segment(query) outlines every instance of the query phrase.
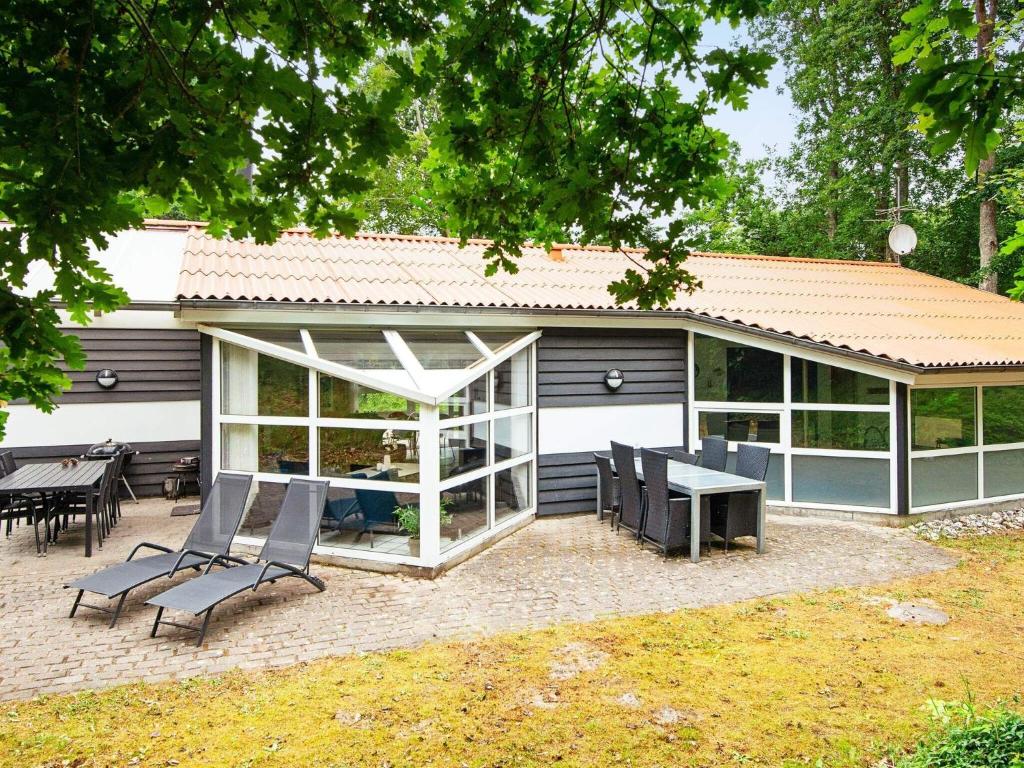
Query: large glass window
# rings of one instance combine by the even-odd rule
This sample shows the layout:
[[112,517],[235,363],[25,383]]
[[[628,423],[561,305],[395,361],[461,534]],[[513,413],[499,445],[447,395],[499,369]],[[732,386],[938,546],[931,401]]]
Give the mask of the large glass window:
[[976,445],[976,389],[972,387],[954,388],[927,388],[911,390],[912,446],[913,450],[933,450],[972,446]]
[[1024,494],[1024,450],[1015,449],[1012,450],[986,451],[984,455],[984,496],[991,497]]
[[327,418],[413,420],[418,419],[419,404],[402,396],[372,389],[356,383],[321,374],[319,378],[320,391],[319,416]]
[[447,398],[439,404],[439,415],[441,419],[455,418],[486,413],[490,410],[487,386],[487,376],[484,375],[470,383],[470,384]]
[[221,412],[228,415],[291,416],[308,416],[309,391],[308,372],[306,368],[236,346],[225,344],[222,349],[221,384]]
[[531,387],[531,349],[523,349],[496,367],[493,372],[494,382],[494,406],[496,410],[524,407],[530,405],[532,396]]
[[501,461],[525,455],[533,451],[533,415],[528,413],[510,417],[495,419],[494,423],[495,461]]
[[320,475],[331,477],[353,477],[384,473],[390,481],[414,483],[419,481],[418,431],[408,430],[349,428],[332,428],[319,428]]
[[309,475],[309,429],[304,426],[257,425],[243,424],[223,424],[221,432],[221,468],[228,470],[284,474]]
[[698,415],[699,437],[718,436],[734,442],[769,443],[778,444],[780,440],[780,413],[750,413],[740,412],[700,411]]
[[985,445],[992,445],[1024,442],[1024,386],[995,386],[983,388],[983,428]]
[[792,415],[792,446],[802,448],[883,451],[889,450],[889,412],[812,411],[793,410]]
[[[328,477],[332,480],[318,544],[415,559],[426,557],[434,567],[438,550],[420,553],[421,540],[440,541],[441,553],[533,507],[536,493],[532,480],[535,457],[533,350],[529,347],[498,364],[486,351],[524,338],[521,334],[484,334],[483,344],[463,331],[413,329],[385,331],[374,329],[315,328],[240,331],[244,339],[217,333],[220,376],[219,403],[214,424],[220,439],[218,468],[279,476],[280,482],[265,481],[242,529],[248,535],[265,536],[279,507],[288,475]],[[425,493],[442,505],[440,527],[421,532],[420,503]],[[470,375],[475,379],[436,405],[428,405]],[[331,363],[359,370],[358,384]],[[422,476],[420,468],[437,460],[438,467],[431,476]],[[279,349],[270,356],[249,346],[276,345]],[[423,445],[439,454],[421,465]],[[507,465],[496,474],[491,467],[495,458]],[[308,331],[311,345],[301,343]]]
[[487,465],[487,457],[489,422],[481,421],[456,427],[442,429],[440,436],[440,475],[442,479],[474,471]]
[[462,331],[436,331],[402,330],[400,335],[424,369],[465,369],[483,361],[483,355]]
[[889,403],[889,384],[888,380],[843,368],[823,364],[797,358],[791,358],[791,389],[792,401],[798,403],[872,405],[884,405]]
[[464,540],[483,532],[488,529],[488,495],[489,477],[485,476],[445,490],[441,495],[441,552],[445,551],[455,546]]
[[495,522],[498,523],[530,508],[533,504],[531,488],[532,484],[532,462],[527,462],[501,471],[495,474]]
[[371,330],[314,329],[309,332],[319,357],[325,360],[358,369],[367,370],[399,370],[403,367],[395,356],[381,330]]
[[712,337],[694,334],[694,381],[695,399],[702,401],[741,402],[766,402],[779,403],[783,401],[783,355],[774,352]]
[[890,508],[890,462],[886,459],[793,455],[791,459],[792,467],[792,497],[794,502],[800,502]]
[[969,500],[978,498],[978,455],[974,453],[913,458],[911,462],[911,488],[912,506],[916,507]]
[[[418,494],[365,488],[353,489],[331,487],[328,493],[328,499],[322,520],[319,540],[321,545],[385,554],[415,557],[419,555],[420,519]],[[387,475],[377,476],[370,474],[368,480],[387,480]]]

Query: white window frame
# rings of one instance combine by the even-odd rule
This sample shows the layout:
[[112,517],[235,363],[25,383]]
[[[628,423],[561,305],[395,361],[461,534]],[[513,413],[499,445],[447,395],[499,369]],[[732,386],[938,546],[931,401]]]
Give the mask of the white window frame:
[[[899,458],[896,446],[896,383],[906,376],[892,377],[880,368],[850,361],[847,365],[840,359],[824,359],[819,355],[793,354],[781,345],[767,345],[735,333],[724,333],[716,329],[687,330],[687,362],[688,396],[687,401],[688,443],[692,452],[702,448],[699,432],[699,412],[704,411],[778,414],[780,418],[780,438],[778,443],[758,442],[783,460],[783,499],[768,499],[768,506],[874,513],[896,514],[898,500],[897,473]],[[697,333],[751,346],[760,347],[783,355],[783,401],[775,403],[695,400],[695,337]],[[793,499],[793,456],[809,456],[887,460],[889,464],[889,480],[890,502],[887,507],[801,501]],[[889,449],[881,451],[792,447],[792,415],[794,411],[875,412],[889,414]],[[792,400],[792,363],[793,359],[803,359],[886,379],[889,387],[889,403],[868,405],[800,403]],[[728,452],[735,452],[740,441],[728,441]]]
[[[306,327],[298,330],[307,354],[304,354],[227,329],[200,326],[200,331],[212,337],[211,404],[212,416],[211,433],[212,475],[222,470],[221,433],[223,425],[236,424],[303,427],[308,430],[309,477],[328,481],[333,488],[379,490],[418,495],[421,518],[418,556],[317,543],[313,553],[392,564],[434,568],[493,538],[535,515],[538,501],[537,472],[537,406],[536,341],[541,332],[531,332],[492,351],[476,334],[464,331],[468,340],[483,356],[485,360],[451,376],[429,391],[420,391],[376,377],[371,373],[317,358],[314,340]],[[309,409],[306,416],[252,416],[221,413],[221,388],[222,342],[234,344],[308,369]],[[319,474],[319,430],[323,428],[387,429],[419,432],[419,477],[417,482],[382,481],[332,477]],[[419,417],[412,420],[359,419],[319,417],[319,374],[323,373],[368,387],[402,396],[419,404]],[[440,531],[440,495],[444,490],[487,477],[487,527],[441,552]],[[440,430],[487,421],[489,433],[487,465],[472,472],[440,479]],[[529,355],[528,406],[495,410],[494,369],[525,349]],[[495,474],[531,462],[529,505],[495,525]],[[530,449],[526,454],[495,463],[494,458],[494,421],[515,416],[530,416]],[[482,376],[487,376],[488,410],[484,413],[441,420],[438,407],[453,394]],[[397,330],[381,328],[383,335],[414,383],[424,382],[423,368]],[[249,473],[259,482],[286,483],[291,475],[260,472]],[[236,543],[257,546],[263,543],[263,537],[238,535]]]
[[[908,455],[908,485],[911,498],[910,514],[917,514],[949,509],[963,508],[985,504],[1024,499],[1024,492],[1009,495],[987,496],[985,489],[985,457],[990,453],[1024,449],[1024,442],[986,444],[984,433],[984,390],[993,387],[1024,386],[1024,382],[1019,378],[1008,380],[996,379],[982,382],[966,382],[945,378],[939,381],[916,384],[909,388],[907,402]],[[975,422],[976,438],[975,445],[971,446],[943,449],[913,450],[913,423],[912,392],[919,389],[959,389],[975,389]],[[972,499],[917,506],[913,506],[913,459],[960,455],[975,454],[977,458],[977,495]]]

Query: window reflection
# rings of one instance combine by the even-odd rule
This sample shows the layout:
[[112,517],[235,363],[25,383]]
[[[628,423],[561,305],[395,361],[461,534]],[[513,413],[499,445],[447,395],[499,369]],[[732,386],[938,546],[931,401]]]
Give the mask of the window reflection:
[[309,399],[308,372],[306,368],[229,344],[222,344],[221,382],[221,413],[232,415],[291,416],[307,416]]
[[717,338],[694,334],[695,377],[694,381],[695,399],[700,400],[722,402],[765,402],[780,403],[783,399],[783,358],[781,354]]
[[390,481],[415,483],[419,481],[418,432],[413,430],[349,428],[331,428],[319,429],[320,475],[332,477],[353,477],[355,473],[368,471],[384,472]]
[[416,420],[421,406],[416,402],[395,394],[375,390],[356,383],[321,374],[319,378],[320,390],[320,416],[328,418]]
[[976,444],[975,411],[976,390],[972,387],[911,389],[912,445],[913,450],[930,450],[972,446]]
[[791,378],[792,400],[798,403],[844,404],[865,405],[884,405],[889,403],[889,384],[887,380],[847,369],[796,358],[791,359]]
[[780,443],[780,413],[757,413],[700,411],[698,419],[699,437],[714,436],[721,437],[734,442]]
[[443,479],[479,469],[487,465],[487,455],[489,426],[488,422],[478,422],[457,427],[442,429],[440,435],[440,477]]
[[792,414],[792,443],[793,447],[829,449],[885,451],[889,449],[889,412],[804,411],[795,409]]

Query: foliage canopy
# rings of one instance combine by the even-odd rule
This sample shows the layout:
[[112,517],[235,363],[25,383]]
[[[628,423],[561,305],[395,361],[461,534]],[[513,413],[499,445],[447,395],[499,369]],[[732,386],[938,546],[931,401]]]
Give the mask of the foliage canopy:
[[[0,32],[0,214],[12,223],[0,236],[1,401],[24,397],[43,408],[66,381],[55,362],[82,365],[76,341],[60,338],[50,301],[64,302],[72,319],[85,323],[91,310],[109,311],[128,299],[90,257],[90,246],[102,248],[109,236],[173,206],[186,217],[208,220],[213,233],[271,241],[280,229],[302,223],[318,234],[356,232],[388,162],[411,151],[400,117],[415,100],[433,92],[438,115],[422,151],[431,182],[425,196],[453,235],[492,238],[489,268],[513,269],[523,241],[578,240],[647,246],[650,255],[611,287],[617,298],[654,307],[695,282],[683,267],[687,249],[676,226],[661,232],[650,224],[719,194],[727,142],[705,119],[718,103],[743,107],[749,88],[765,85],[771,56],[742,47],[698,50],[702,24],[711,18],[737,24],[762,12],[768,0],[702,0],[686,3],[533,0],[525,3],[450,0],[295,3],[282,0],[242,0],[231,4],[177,0],[148,8],[134,0],[56,1],[10,0],[4,16],[20,20]],[[32,260],[47,262],[56,274],[55,287],[31,297],[20,292]],[[382,58],[392,74],[372,96],[355,85],[368,63]]]

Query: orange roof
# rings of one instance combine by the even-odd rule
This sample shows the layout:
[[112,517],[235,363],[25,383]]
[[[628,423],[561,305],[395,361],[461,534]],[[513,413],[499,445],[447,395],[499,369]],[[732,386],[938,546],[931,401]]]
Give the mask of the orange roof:
[[[483,308],[557,309],[606,311],[636,308],[616,306],[606,286],[642,257],[642,251],[614,251],[605,247],[561,245],[561,258],[552,258],[542,247],[526,246],[517,274],[498,273],[485,278],[483,254],[487,241],[471,241],[462,249],[453,238],[366,234],[319,240],[303,230],[287,230],[275,244],[215,239],[198,226],[189,230],[177,291],[181,300],[235,300]],[[707,317],[919,367],[978,366],[1024,366],[1024,304],[891,264],[795,258],[695,253],[686,264],[704,285],[692,295],[680,294],[666,310]]]

